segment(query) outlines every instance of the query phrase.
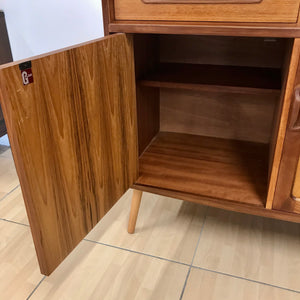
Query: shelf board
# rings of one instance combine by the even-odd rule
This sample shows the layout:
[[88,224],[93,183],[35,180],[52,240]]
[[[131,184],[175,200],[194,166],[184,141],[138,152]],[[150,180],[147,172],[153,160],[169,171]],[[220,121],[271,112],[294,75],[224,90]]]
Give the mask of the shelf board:
[[256,206],[264,207],[267,194],[268,162],[268,145],[264,144],[232,140],[177,133],[164,132],[160,132],[141,156],[139,160],[139,177],[136,184],[181,192],[191,194]]
[[233,66],[211,65],[190,64],[171,63],[162,63],[157,66],[156,70],[139,80],[139,83],[144,86],[147,86],[163,88],[170,88],[185,89],[205,91],[217,91],[245,93],[279,93],[281,88],[281,73],[280,69],[272,68],[245,67]]

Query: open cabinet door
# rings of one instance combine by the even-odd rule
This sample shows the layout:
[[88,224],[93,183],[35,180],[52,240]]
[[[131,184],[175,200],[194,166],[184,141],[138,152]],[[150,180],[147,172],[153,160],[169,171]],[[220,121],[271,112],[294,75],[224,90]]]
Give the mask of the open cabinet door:
[[133,183],[137,176],[137,138],[136,107],[133,44],[132,38],[124,34],[117,34],[96,41],[35,58],[22,64],[8,64],[0,69],[0,96],[13,154],[25,202],[31,229],[41,271],[44,275],[49,275],[98,222]]

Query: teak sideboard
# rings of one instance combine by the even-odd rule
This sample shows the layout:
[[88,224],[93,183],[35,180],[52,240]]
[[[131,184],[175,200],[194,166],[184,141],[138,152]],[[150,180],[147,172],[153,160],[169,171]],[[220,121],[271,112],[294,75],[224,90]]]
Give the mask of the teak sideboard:
[[134,188],[128,231],[133,234],[143,190],[145,191],[229,210],[295,222],[300,222],[300,67],[300,37],[299,0],[103,0],[105,38],[0,67],[0,98],[6,122],[14,159],[21,185],[41,272],[48,275],[55,269],[130,187]]

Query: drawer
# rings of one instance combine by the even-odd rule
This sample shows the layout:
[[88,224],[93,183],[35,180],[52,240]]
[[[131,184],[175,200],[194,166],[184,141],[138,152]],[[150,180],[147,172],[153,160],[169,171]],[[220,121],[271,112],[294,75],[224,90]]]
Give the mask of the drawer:
[[183,21],[209,21],[232,22],[270,22],[293,23],[297,22],[299,6],[300,0],[114,0],[115,10],[115,16],[116,20],[128,20]]

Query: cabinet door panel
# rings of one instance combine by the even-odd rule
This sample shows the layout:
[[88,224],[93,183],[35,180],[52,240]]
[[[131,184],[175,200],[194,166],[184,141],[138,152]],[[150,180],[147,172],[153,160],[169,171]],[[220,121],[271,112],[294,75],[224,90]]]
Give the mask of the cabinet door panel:
[[13,154],[26,206],[40,267],[43,274],[49,275],[96,224],[133,183],[137,176],[137,141],[135,84],[132,39],[124,34],[117,34],[93,42],[41,57],[32,60],[33,83],[24,86],[18,64],[10,64],[0,69],[0,89],[1,101],[10,139]]

